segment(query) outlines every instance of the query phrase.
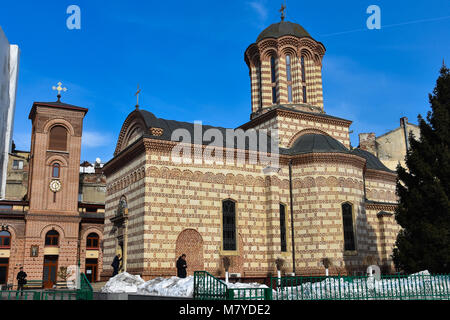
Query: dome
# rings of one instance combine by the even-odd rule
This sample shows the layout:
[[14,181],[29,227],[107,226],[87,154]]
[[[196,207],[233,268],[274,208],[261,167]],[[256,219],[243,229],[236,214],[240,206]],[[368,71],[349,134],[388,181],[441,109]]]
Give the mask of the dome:
[[308,37],[312,38],[307,31],[303,27],[298,24],[286,21],[282,21],[271,25],[263,31],[261,33],[257,38],[257,42],[267,38],[279,38],[283,36],[289,35],[294,36],[299,38]]
[[367,151],[357,148],[356,148],[351,151],[352,155],[353,154],[361,157],[366,159],[366,167],[369,169],[384,171],[389,172],[394,172],[386,167],[379,159],[378,157]]
[[319,153],[349,153],[349,151],[342,143],[331,137],[326,135],[320,134],[304,134],[297,139],[293,146],[289,150],[290,154]]

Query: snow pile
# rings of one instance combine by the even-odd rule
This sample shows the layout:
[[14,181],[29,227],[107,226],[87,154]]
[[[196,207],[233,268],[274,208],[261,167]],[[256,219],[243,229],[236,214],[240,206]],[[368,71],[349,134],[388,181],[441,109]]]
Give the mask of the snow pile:
[[150,295],[180,297],[192,297],[194,289],[194,276],[190,276],[186,278],[180,278],[176,277],[166,278],[159,277],[144,283],[137,288],[137,294],[144,295]]
[[426,299],[426,296],[446,294],[450,284],[448,277],[444,278],[440,278],[437,276],[431,276],[428,271],[423,271],[404,278],[392,278],[377,280],[371,276],[367,278],[356,278],[351,281],[341,278],[328,278],[321,282],[308,282],[295,287],[286,287],[273,291],[274,298],[288,300],[313,300],[336,299],[401,299],[405,299],[409,298],[414,299]]
[[[134,276],[127,273],[122,273],[110,279],[102,289],[101,292],[108,293],[134,293],[140,295],[150,295],[176,297],[193,297],[194,285],[194,277],[190,276],[186,278],[180,278],[176,277],[166,278],[159,277],[146,282],[139,276]],[[267,286],[256,283],[229,283],[227,287],[236,289],[245,288],[267,288]]]
[[140,285],[144,284],[145,282],[139,275],[135,276],[125,272],[120,274],[119,274],[114,277],[110,278],[109,280],[101,290],[101,292],[106,293],[135,293]]

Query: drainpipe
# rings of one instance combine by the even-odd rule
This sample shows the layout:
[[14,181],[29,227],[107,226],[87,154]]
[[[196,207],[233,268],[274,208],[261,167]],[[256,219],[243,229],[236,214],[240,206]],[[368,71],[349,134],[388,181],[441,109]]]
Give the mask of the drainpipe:
[[293,205],[293,201],[292,182],[292,160],[290,160],[289,163],[289,182],[290,198],[290,202],[291,222],[291,227],[292,247],[292,254],[293,266],[293,270],[294,276],[296,272],[295,257],[295,249],[294,230],[294,222],[293,215],[294,217]]

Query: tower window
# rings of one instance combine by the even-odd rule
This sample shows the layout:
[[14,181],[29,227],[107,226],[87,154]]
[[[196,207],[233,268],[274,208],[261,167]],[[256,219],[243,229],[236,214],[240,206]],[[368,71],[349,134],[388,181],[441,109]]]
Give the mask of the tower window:
[[303,86],[302,91],[303,89],[303,102],[306,103],[307,103],[307,91],[306,86]]
[[58,232],[54,230],[51,230],[46,234],[45,239],[45,245],[48,246],[58,246],[59,244],[59,234]]
[[54,126],[50,131],[50,135],[49,148],[50,150],[61,151],[67,151],[67,130],[62,126]]
[[302,82],[306,82],[306,75],[305,60],[304,56],[301,56],[301,70],[302,78]]
[[52,169],[52,177],[55,178],[59,178],[60,176],[60,165],[58,163],[54,163],[56,164],[53,164]]
[[272,103],[275,104],[276,104],[277,100],[276,79],[276,63],[275,58],[276,57],[272,56],[270,62],[271,60],[271,73],[272,91]]
[[286,57],[286,72],[287,76],[288,94],[288,102],[292,102],[293,101],[292,96],[292,81],[291,62],[291,57],[292,56],[288,55]]
[[280,227],[281,247],[281,252],[285,252],[287,251],[286,232],[286,209],[285,205],[281,204],[280,205]]
[[353,220],[352,205],[348,203],[344,203],[342,206],[343,223],[344,235],[344,250],[348,251],[352,251],[356,250],[355,239],[353,225]]
[[235,202],[226,199],[223,203],[223,250],[229,250],[231,251],[236,250],[236,219],[235,206]]

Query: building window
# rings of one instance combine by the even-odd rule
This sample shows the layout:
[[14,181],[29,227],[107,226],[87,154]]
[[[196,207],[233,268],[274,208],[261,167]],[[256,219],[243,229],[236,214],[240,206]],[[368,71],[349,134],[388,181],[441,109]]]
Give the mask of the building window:
[[50,131],[50,135],[49,148],[50,150],[61,151],[67,151],[67,129],[62,126],[54,126]]
[[272,56],[270,61],[271,65],[271,74],[272,92],[272,103],[275,104],[276,104],[277,100],[277,97],[276,92],[277,94],[276,85],[276,61],[274,56]]
[[1,231],[0,234],[0,249],[10,249],[11,245],[11,234],[7,231]]
[[53,164],[52,169],[52,177],[55,178],[59,178],[60,176],[60,165],[58,163],[54,163],[56,164]]
[[228,250],[232,251],[236,250],[236,221],[235,202],[226,199],[223,203],[223,250]]
[[302,91],[303,89],[303,102],[306,103],[307,103],[307,91],[306,86],[303,86]]
[[23,161],[21,160],[13,160],[13,170],[22,170],[23,168]]
[[291,57],[292,56],[288,55],[286,57],[286,73],[287,77],[288,93],[288,102],[292,102],[292,81],[291,62]]
[[99,236],[95,233],[90,233],[87,238],[86,247],[88,249],[98,249],[99,247]]
[[281,252],[286,252],[287,250],[286,231],[286,206],[282,204],[280,204],[280,227],[281,247]]
[[355,239],[353,225],[353,220],[352,205],[348,203],[344,203],[342,206],[343,223],[344,235],[344,250],[347,251],[352,251],[356,250]]
[[59,244],[59,234],[58,232],[54,230],[51,230],[46,234],[45,239],[45,246],[58,246]]
[[302,82],[306,82],[306,75],[305,60],[304,56],[301,56],[301,68]]

